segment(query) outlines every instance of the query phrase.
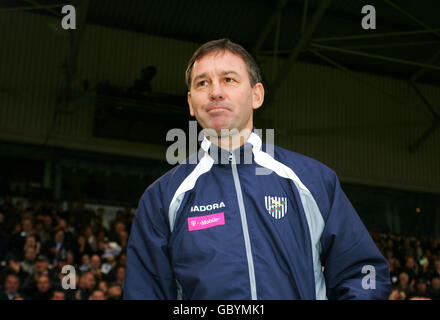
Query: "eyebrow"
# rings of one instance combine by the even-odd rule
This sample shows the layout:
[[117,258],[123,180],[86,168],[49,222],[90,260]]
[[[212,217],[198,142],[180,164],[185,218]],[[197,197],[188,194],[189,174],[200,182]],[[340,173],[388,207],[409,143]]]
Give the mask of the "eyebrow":
[[[222,75],[226,75],[233,74],[237,76],[239,76],[237,72],[232,70],[226,70],[228,71],[223,71],[219,74]],[[193,81],[195,82],[199,79],[204,78],[208,76],[208,72],[207,74],[206,72],[196,76]]]

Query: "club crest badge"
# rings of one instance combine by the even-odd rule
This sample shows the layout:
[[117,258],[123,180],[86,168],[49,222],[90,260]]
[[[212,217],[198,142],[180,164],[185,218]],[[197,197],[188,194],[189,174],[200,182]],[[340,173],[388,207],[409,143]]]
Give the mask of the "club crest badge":
[[265,196],[265,206],[269,214],[275,219],[280,219],[284,217],[287,213],[287,197],[286,197]]

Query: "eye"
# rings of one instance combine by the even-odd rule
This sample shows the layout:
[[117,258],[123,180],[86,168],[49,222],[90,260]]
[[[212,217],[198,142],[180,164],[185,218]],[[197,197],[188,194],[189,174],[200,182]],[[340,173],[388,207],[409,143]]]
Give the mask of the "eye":
[[202,80],[197,83],[197,87],[199,87],[207,85],[207,81],[206,80]]
[[225,81],[230,83],[235,82],[235,80],[229,77],[228,77],[224,79],[226,80]]

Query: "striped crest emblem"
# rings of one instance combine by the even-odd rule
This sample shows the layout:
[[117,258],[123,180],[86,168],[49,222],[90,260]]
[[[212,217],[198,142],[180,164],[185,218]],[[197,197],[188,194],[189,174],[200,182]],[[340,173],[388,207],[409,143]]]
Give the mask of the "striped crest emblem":
[[287,197],[286,197],[265,196],[265,206],[268,212],[273,218],[278,219],[283,218],[287,213]]

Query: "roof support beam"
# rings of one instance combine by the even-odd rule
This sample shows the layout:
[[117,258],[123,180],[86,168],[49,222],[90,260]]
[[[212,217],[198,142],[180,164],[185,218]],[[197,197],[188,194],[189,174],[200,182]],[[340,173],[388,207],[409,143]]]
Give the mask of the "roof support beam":
[[301,34],[303,34],[305,32],[307,23],[308,9],[308,0],[305,0],[303,8],[302,22],[301,25]]
[[[421,46],[435,44],[440,44],[440,40],[433,40],[429,41],[419,41],[405,42],[385,43],[373,44],[359,45],[343,46],[339,48],[346,49],[360,49],[383,48],[403,47],[416,46]],[[274,52],[274,50],[264,50],[260,51],[260,55],[272,55]],[[280,50],[278,48],[277,53],[280,54],[286,54],[291,52],[291,50],[284,49]],[[434,61],[427,61],[427,63],[431,63]]]
[[[57,11],[51,8],[55,6],[53,4],[52,6],[46,5],[41,5],[38,1],[30,0],[23,0],[26,2],[34,6],[35,9],[43,9],[48,12],[52,15],[58,17],[62,16],[61,15],[60,11]],[[61,7],[71,3],[65,3],[63,4],[57,4],[56,7]]]
[[313,48],[330,51],[340,52],[348,54],[356,55],[391,62],[421,67],[428,69],[436,70],[440,70],[440,66],[412,61],[396,58],[379,55],[352,50],[322,45],[313,43],[311,45]]
[[260,34],[251,50],[254,56],[255,55],[256,55],[261,48],[270,31],[277,20],[282,10],[286,4],[287,4],[288,0],[279,0],[277,4],[265,26],[263,30]]
[[284,64],[281,71],[277,75],[274,81],[270,86],[271,91],[271,95],[269,99],[269,103],[275,97],[278,90],[288,75],[295,63],[300,53],[308,46],[314,31],[318,25],[327,9],[330,6],[331,0],[321,0],[319,6],[312,17],[310,22],[303,34],[301,36],[297,44]]
[[412,154],[440,127],[440,117],[436,117],[438,118],[433,119],[429,127],[414,143],[409,146],[409,150]]
[[423,34],[436,34],[440,32],[440,29],[431,29],[427,30],[420,30],[408,31],[392,32],[382,33],[366,34],[362,34],[347,36],[326,37],[322,38],[317,38],[311,39],[315,42],[341,41],[350,40],[368,39],[377,38],[395,37],[404,36],[418,35]]
[[[394,3],[390,0],[384,0],[385,2],[386,3],[404,15],[417,24],[421,26],[427,30],[433,30],[432,28],[420,20],[415,17],[399,6]],[[434,32],[438,38],[439,36],[440,38],[440,32]]]
[[381,92],[387,96],[393,99],[402,105],[405,105],[412,108],[415,106],[408,103],[407,100],[403,99],[396,95],[383,89],[383,88],[378,86],[373,82],[369,81],[364,78],[360,77],[357,73],[341,65],[330,58],[315,50],[310,48],[309,51],[324,61],[335,67],[340,70],[346,73],[361,83],[376,90]]
[[[0,12],[10,12],[25,11],[32,10],[49,9],[61,7],[70,3],[63,3],[61,4],[57,4],[45,5],[35,4],[37,5],[28,6],[10,7],[0,8]],[[33,2],[27,1],[25,1],[31,3]],[[56,15],[59,16],[59,14]]]
[[[410,80],[410,81],[415,82],[422,76],[425,71],[425,68],[420,68],[419,70],[414,73]],[[435,62],[440,56],[440,49],[432,55],[427,61],[427,63],[431,64]]]
[[[413,74],[409,81],[409,82],[412,87],[424,104],[428,109],[433,117],[431,123],[429,127],[414,143],[409,146],[409,150],[411,153],[416,151],[440,126],[440,116],[419,89],[416,84],[415,81],[421,77],[427,67],[421,66],[421,68]],[[422,21],[418,19],[408,12],[394,3],[390,0],[384,0],[386,3],[407,17],[412,21],[428,30],[433,30],[430,26],[426,24]],[[440,55],[440,50],[433,55],[429,58],[427,62],[431,65],[437,60]],[[440,39],[440,32],[433,33]]]

